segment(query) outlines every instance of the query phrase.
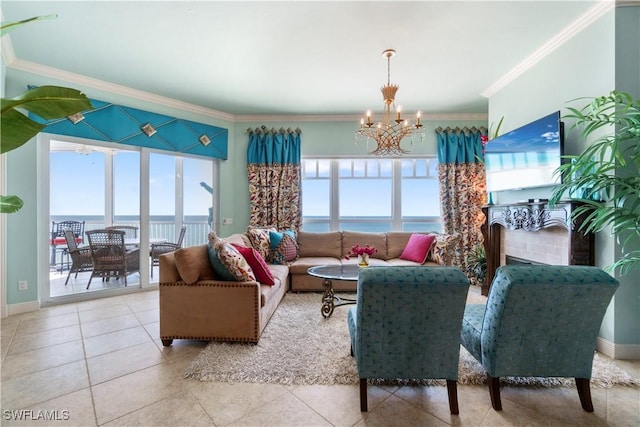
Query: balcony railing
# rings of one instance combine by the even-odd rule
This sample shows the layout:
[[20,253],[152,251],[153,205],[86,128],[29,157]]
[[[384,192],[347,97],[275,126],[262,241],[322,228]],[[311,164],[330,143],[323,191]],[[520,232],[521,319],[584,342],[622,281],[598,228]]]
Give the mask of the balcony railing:
[[[194,246],[207,243],[207,240],[210,229],[207,220],[207,216],[198,217],[190,216],[182,223],[187,226],[183,247]],[[149,223],[149,238],[153,239],[162,238],[169,242],[175,242],[177,239],[175,219],[168,219],[166,216],[161,219],[155,219],[152,217]],[[105,222],[102,217],[84,216],[51,216],[49,220],[57,222],[69,220],[85,221],[85,231],[105,228]],[[136,220],[130,220],[126,218],[116,218],[112,225],[129,225],[139,227],[140,223]]]

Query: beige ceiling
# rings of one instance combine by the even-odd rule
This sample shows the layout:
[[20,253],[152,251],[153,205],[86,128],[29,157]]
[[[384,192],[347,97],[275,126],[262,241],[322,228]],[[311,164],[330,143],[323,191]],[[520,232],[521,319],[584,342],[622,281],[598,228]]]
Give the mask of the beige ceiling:
[[398,53],[391,61],[391,80],[400,86],[396,101],[406,111],[422,110],[426,114],[487,113],[486,94],[507,83],[509,74],[552,50],[553,46],[575,33],[603,8],[598,0],[550,1],[293,2],[143,1],[79,2],[1,1],[3,21],[13,21],[56,12],[58,19],[33,23],[11,32],[7,41],[13,52],[2,49],[9,75],[22,69],[56,71],[56,76],[90,85],[117,85],[223,112],[235,117],[251,115],[360,115],[365,109],[381,110],[382,102],[379,87],[387,81],[387,65],[381,54],[385,48],[394,48]]

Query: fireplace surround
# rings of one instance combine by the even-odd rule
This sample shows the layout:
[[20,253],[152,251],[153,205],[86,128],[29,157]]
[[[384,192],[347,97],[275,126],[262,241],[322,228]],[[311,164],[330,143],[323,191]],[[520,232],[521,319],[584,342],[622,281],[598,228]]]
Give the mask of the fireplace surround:
[[485,221],[481,229],[483,235],[487,261],[487,272],[485,282],[482,287],[482,294],[487,295],[496,270],[501,265],[505,264],[507,255],[527,260],[534,263],[562,265],[595,265],[594,234],[580,232],[581,218],[571,218],[572,212],[579,206],[578,202],[564,201],[557,203],[552,207],[545,201],[531,203],[527,202],[483,206],[482,210],[485,216]]

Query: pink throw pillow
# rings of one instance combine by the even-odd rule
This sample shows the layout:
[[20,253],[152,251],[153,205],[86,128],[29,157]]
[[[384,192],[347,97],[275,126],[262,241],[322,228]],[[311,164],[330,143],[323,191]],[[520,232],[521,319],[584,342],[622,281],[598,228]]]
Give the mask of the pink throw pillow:
[[275,282],[274,277],[264,259],[257,250],[239,245],[232,244],[245,259],[253,271],[257,281],[260,283],[273,286]]
[[412,234],[408,242],[400,256],[401,259],[412,261],[422,264],[424,263],[431,248],[435,241],[435,236],[422,234]]

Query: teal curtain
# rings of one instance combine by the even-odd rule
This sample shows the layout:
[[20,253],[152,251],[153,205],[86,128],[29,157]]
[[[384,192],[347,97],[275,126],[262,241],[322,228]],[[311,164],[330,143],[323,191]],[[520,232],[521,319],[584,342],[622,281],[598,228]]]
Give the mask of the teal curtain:
[[301,155],[300,144],[301,139],[300,136],[301,131],[297,129],[294,131],[281,129],[277,131],[274,129],[268,130],[264,126],[255,130],[249,129],[249,142],[247,154],[248,159],[248,163],[281,164],[300,164]]
[[459,164],[468,163],[484,163],[484,157],[483,146],[481,136],[486,135],[486,129],[467,128],[461,129],[457,128],[453,129],[449,128],[443,129],[439,127],[436,131],[438,146],[438,159],[440,164],[447,163]]
[[440,189],[441,217],[444,233],[461,235],[461,247],[456,250],[455,264],[461,267],[471,279],[475,278],[467,261],[467,257],[478,244],[482,244],[482,236],[480,228],[484,221],[484,217],[481,208],[487,202],[486,187],[486,178],[484,165],[483,138],[488,131],[484,128],[453,128],[436,128],[439,165],[438,169]]
[[301,190],[301,173],[300,169],[301,153],[301,133],[300,129],[293,130],[289,129],[268,129],[263,126],[255,129],[248,129],[249,139],[247,152],[250,207],[250,218],[249,225],[256,227],[274,227],[279,230],[291,229],[296,231],[300,229],[302,221]]

